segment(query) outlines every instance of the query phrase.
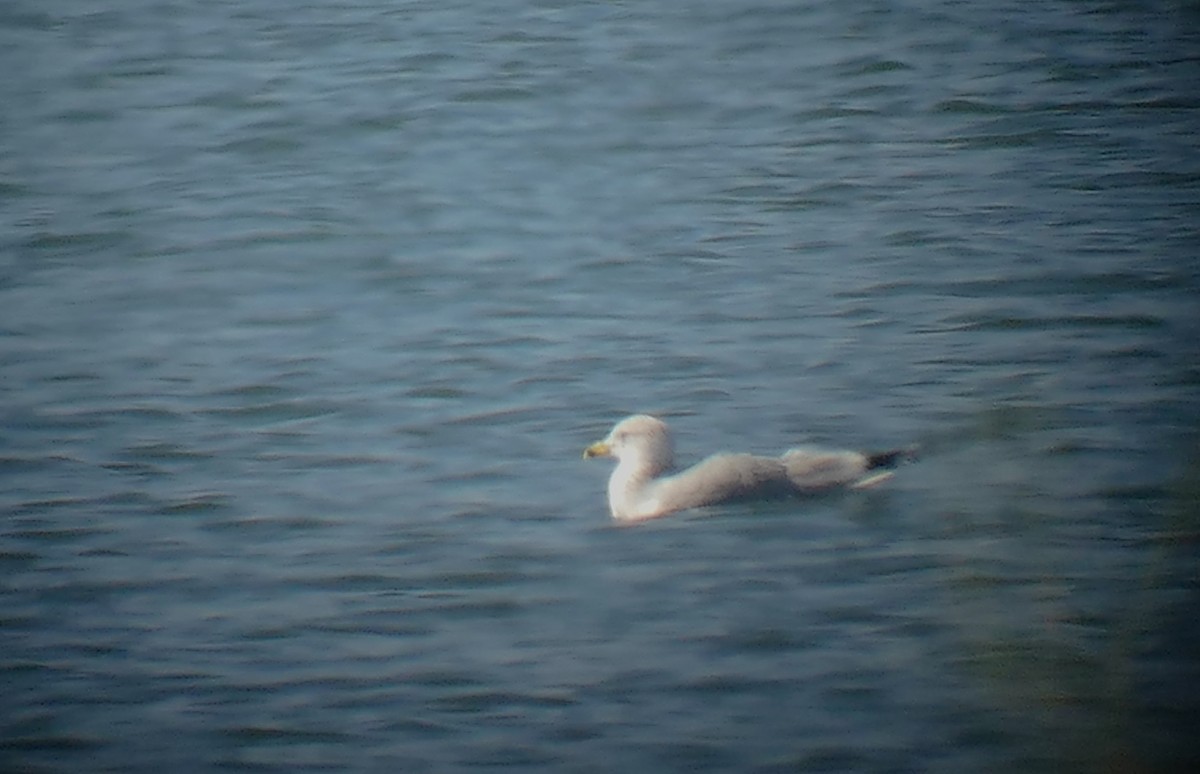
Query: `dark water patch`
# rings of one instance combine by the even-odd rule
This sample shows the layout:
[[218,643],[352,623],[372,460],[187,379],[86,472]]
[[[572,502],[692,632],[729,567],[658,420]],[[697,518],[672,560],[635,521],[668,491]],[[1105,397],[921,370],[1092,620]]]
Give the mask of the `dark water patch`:
[[[852,183],[840,182],[829,182],[812,185],[790,193],[778,199],[762,203],[765,208],[780,211],[807,210],[830,207],[842,207],[848,199],[852,199],[861,193],[858,186]],[[798,252],[818,253],[833,246],[829,244],[815,243],[808,243],[798,247]]]
[[[34,552],[15,549],[0,549],[0,567],[14,567],[28,564],[36,561],[41,558],[41,554]],[[3,533],[7,536],[9,533]]]
[[273,423],[312,419],[338,414],[344,409],[343,405],[329,401],[307,400],[298,398],[236,407],[203,409],[198,413],[253,426],[267,425]]
[[138,462],[113,461],[99,464],[101,468],[120,474],[146,479],[167,475],[164,467]]
[[854,77],[884,73],[891,73],[912,69],[909,65],[901,61],[889,59],[882,59],[874,57],[862,57],[844,61],[838,64],[838,68],[843,76]]
[[354,572],[352,571],[325,576],[307,577],[302,581],[303,585],[315,588],[342,591],[368,591],[394,589],[399,585],[397,576],[374,573]]
[[464,756],[466,764],[473,767],[500,768],[529,767],[547,768],[556,763],[560,759],[557,754],[544,751],[538,748],[523,746],[502,742],[478,745],[482,749],[470,749]]
[[[34,615],[6,614],[0,614],[0,630],[10,632],[29,631],[45,623],[42,617]],[[0,662],[0,675],[9,672],[18,673],[32,671],[34,665],[17,663],[17,664]],[[0,558],[0,572],[3,568],[2,561]]]
[[281,745],[312,743],[337,744],[351,744],[361,739],[359,735],[325,729],[293,727],[278,725],[246,725],[229,727],[221,731],[225,736],[239,743]]
[[1151,533],[1144,538],[1147,543],[1172,546],[1187,547],[1200,544],[1200,526],[1195,527],[1178,527]]
[[[97,658],[102,660],[109,657],[120,658],[128,657],[129,653],[128,648],[121,645],[107,643],[96,640],[91,641],[65,644],[61,646],[63,654],[67,656],[77,656],[88,660]],[[103,704],[120,703],[111,696],[93,698],[94,702]],[[141,699],[130,699],[127,703],[140,703]]]
[[92,232],[83,231],[79,232],[41,232],[25,240],[22,246],[26,249],[56,256],[73,255],[83,255],[95,251],[111,250],[126,243],[129,238],[128,233],[116,231],[98,231]]
[[1166,485],[1142,485],[1128,484],[1104,487],[1096,491],[1097,495],[1106,499],[1119,502],[1136,503],[1166,503],[1170,494]]
[[958,237],[928,229],[906,229],[886,235],[887,244],[899,247],[929,246],[934,245],[952,245],[958,243]]
[[[302,149],[304,145],[298,138],[277,133],[273,136],[266,135],[229,140],[217,146],[214,150],[223,154],[228,153],[251,158],[291,155]],[[262,231],[248,239],[237,237],[226,240],[227,245],[250,244],[256,241],[263,242],[273,242],[269,231]]]
[[1101,172],[1082,175],[1063,182],[1064,189],[1082,192],[1107,191],[1125,189],[1173,189],[1186,190],[1200,182],[1200,172],[1187,170],[1128,170],[1117,172]]
[[95,504],[96,500],[90,497],[52,497],[22,500],[12,506],[13,515],[28,516],[40,516],[63,510],[73,511],[82,510],[89,505]]
[[680,741],[652,745],[653,755],[665,769],[687,771],[729,771],[731,767],[736,768],[740,760],[738,756],[730,753],[727,745],[717,741],[710,742],[694,741]]
[[990,313],[951,316],[944,321],[948,330],[963,331],[1008,331],[1070,329],[1086,330],[1108,328],[1121,328],[1134,330],[1159,329],[1166,326],[1166,320],[1156,316],[1139,314],[1121,315],[1053,315],[1031,317]]
[[1077,295],[1104,294],[1133,294],[1178,288],[1182,284],[1175,278],[1167,275],[1126,271],[1112,271],[1099,274],[1088,272],[1039,272],[1039,274],[981,278],[962,278],[953,282],[936,282],[922,285],[940,294],[965,298],[994,298],[1000,296]]
[[1017,149],[1059,145],[1072,140],[1070,132],[1048,128],[1037,129],[1016,129],[1006,132],[984,132],[947,137],[941,141],[943,145],[952,150],[969,151],[991,151],[1003,149]]
[[21,523],[28,526],[59,524],[51,519],[61,518],[59,514],[66,515],[77,528],[88,529],[101,522],[103,514],[122,513],[128,510],[142,510],[155,504],[154,500],[141,491],[125,490],[97,496],[67,496],[16,500],[11,507],[14,514],[26,517]]
[[517,713],[531,709],[568,707],[578,703],[570,695],[549,692],[535,693],[527,693],[481,689],[471,690],[451,690],[429,699],[428,706],[435,711],[457,714]]
[[464,89],[453,96],[452,101],[470,104],[475,103],[504,103],[526,101],[535,95],[529,89],[507,86],[497,86],[488,88],[476,88]]
[[[301,532],[329,528],[337,525],[339,521],[314,516],[296,515],[250,514],[236,517],[205,520],[202,525],[205,531],[264,534],[284,534],[297,531]],[[212,510],[219,512],[231,510],[232,504],[225,496],[221,496],[220,507]],[[209,509],[202,508],[200,512],[208,512]]]
[[[40,602],[50,604],[106,603],[115,598],[119,598],[134,592],[139,592],[172,589],[187,585],[188,579],[165,580],[161,578],[139,578],[119,577],[107,580],[93,579],[83,579],[67,581],[51,581],[38,589],[38,598]],[[98,647],[109,647],[101,643],[92,643]]]
[[822,744],[775,768],[766,769],[772,771],[833,772],[863,771],[872,769],[871,762],[864,754],[844,746]]
[[527,569],[518,563],[513,569],[494,569],[472,570],[440,574],[429,577],[429,582],[443,589],[468,589],[491,588],[526,581],[533,579]]
[[0,11],[0,28],[15,29],[21,29],[46,32],[51,31],[60,25],[60,20],[54,16],[42,12],[38,9],[27,8],[16,4],[6,4]]
[[125,449],[125,453],[128,458],[138,461],[150,462],[191,461],[209,459],[214,456],[212,452],[200,451],[183,446],[177,443],[166,441],[154,441],[134,444]]
[[10,538],[50,544],[61,543],[74,543],[88,540],[98,536],[114,534],[114,529],[100,526],[51,526],[41,527],[31,526],[29,527],[20,527],[6,531],[5,536]]
[[733,696],[739,694],[753,694],[758,696],[767,693],[791,690],[792,686],[787,678],[781,676],[774,678],[752,678],[740,673],[735,672],[720,674],[704,674],[679,684],[674,688],[686,694],[692,694],[702,701],[708,698]]
[[457,736],[461,730],[459,725],[455,722],[448,722],[440,718],[414,717],[401,717],[385,721],[381,728],[385,732],[414,737],[420,739],[441,739],[447,737]]
[[590,690],[603,697],[623,702],[631,702],[639,692],[663,687],[670,682],[671,671],[661,668],[620,667],[614,670],[591,686]]
[[207,394],[212,397],[228,397],[245,398],[249,401],[256,401],[274,398],[281,398],[290,394],[289,390],[274,384],[258,383],[249,383],[232,387],[213,391]]
[[118,559],[131,557],[131,553],[124,550],[105,547],[97,547],[84,549],[78,552],[78,555],[82,557],[90,557]]
[[111,74],[116,81],[160,78],[176,74],[177,68],[174,64],[165,62],[157,58],[141,57],[131,57],[114,62]]
[[1044,453],[1049,456],[1084,456],[1104,451],[1106,447],[1086,440],[1070,438],[1056,439],[1042,447]]
[[844,95],[845,97],[856,100],[865,100],[870,99],[874,100],[891,95],[902,97],[907,95],[907,90],[902,84],[873,84],[847,90]]
[[[734,200],[770,201],[778,198],[786,190],[780,185],[772,183],[761,182],[754,184],[742,184],[726,188],[722,193]],[[719,244],[724,241],[731,239],[730,235],[712,235],[704,241],[709,244]]]
[[186,416],[185,412],[161,406],[143,405],[114,407],[108,411],[114,420],[126,419],[135,422],[163,422],[180,420]]
[[1003,566],[995,566],[990,568],[961,566],[949,568],[945,582],[947,586],[959,590],[995,590],[1036,585],[1042,580],[1026,573],[1019,572],[1014,568],[1015,562],[1010,562]]
[[402,463],[403,457],[381,454],[377,455],[367,454],[305,454],[268,452],[257,456],[257,460],[288,463],[295,468],[315,470],[346,468],[360,468],[366,466],[394,466]]
[[350,128],[357,130],[364,130],[370,133],[378,133],[391,137],[395,132],[402,131],[413,123],[415,117],[399,112],[358,117],[350,124]]
[[1140,361],[1163,360],[1168,357],[1166,352],[1153,346],[1137,345],[1117,347],[1097,355],[1100,359],[1119,362],[1126,361]]
[[1145,110],[1153,112],[1160,111],[1180,112],[1193,111],[1200,107],[1200,100],[1178,95],[1171,95],[1130,101],[1122,105],[1114,106],[1124,109],[1134,109]]
[[419,602],[405,614],[425,616],[431,615],[476,618],[510,618],[518,615],[531,604],[532,600],[516,599],[507,594],[487,594],[483,593],[467,594],[432,591],[419,592]]
[[240,319],[240,323],[248,328],[291,329],[309,330],[324,321],[331,319],[332,312],[326,309],[315,308],[303,310],[274,310],[270,312],[255,312],[247,315]]
[[167,514],[178,515],[207,514],[232,510],[233,500],[229,495],[217,492],[205,492],[190,495],[166,502],[161,509]]
[[863,706],[880,697],[884,694],[883,688],[871,682],[862,675],[854,675],[854,682],[834,685],[826,689],[823,693],[825,699],[835,705],[846,707]]
[[1098,679],[1105,674],[1106,664],[1093,655],[1062,642],[1008,639],[1001,636],[992,639],[976,640],[961,658],[959,666],[987,677],[989,687],[1003,695],[1006,700],[1033,707],[1038,705],[1103,701],[1111,687]]
[[444,401],[459,400],[467,397],[471,394],[461,387],[453,385],[427,385],[409,389],[404,394],[406,398],[421,400]]
[[95,752],[105,747],[108,743],[100,738],[90,736],[67,734],[23,735],[19,734],[13,735],[5,734],[0,741],[0,752],[53,753],[72,753]]
[[21,425],[26,429],[86,430],[91,431],[102,429],[118,418],[113,412],[107,409],[91,408],[56,408],[44,411],[38,415],[26,417],[21,420]]
[[522,696],[510,692],[482,690],[477,689],[464,691],[452,691],[433,698],[429,703],[431,709],[441,712],[461,714],[480,714],[508,708],[521,703]]
[[244,90],[213,87],[182,103],[188,106],[210,109],[219,112],[228,111],[235,114],[250,113],[257,111],[269,111],[285,107],[286,101],[269,93],[248,93]]
[[[316,245],[335,236],[334,230],[324,224],[316,224],[308,227],[251,227],[226,233],[219,239],[214,239],[205,244],[205,248],[211,251],[228,252],[249,251],[256,247],[278,248],[290,247],[294,250],[311,245]],[[280,324],[296,324],[311,320],[325,319],[327,312],[311,309],[300,312],[282,312],[278,310],[271,314],[254,313],[249,320],[250,324],[272,324],[277,313]]]
[[406,675],[405,679],[416,685],[444,689],[463,688],[480,685],[483,680],[478,673],[449,669],[436,668],[412,672]]
[[991,115],[1011,112],[1011,108],[1001,105],[976,99],[957,98],[940,101],[932,107],[932,112],[938,113],[976,115]]
[[22,678],[28,676],[35,676],[39,679],[53,680],[63,677],[68,668],[60,664],[52,665],[39,660],[29,660],[10,657],[6,656],[4,660],[0,662],[0,675],[12,678]]
[[[801,123],[812,121],[823,121],[833,119],[879,117],[882,111],[869,107],[854,107],[842,105],[826,105],[801,111],[796,114],[796,120]],[[799,144],[804,146],[821,145],[840,145],[842,141],[837,135],[830,135],[819,137],[804,137]]]
[[[464,484],[474,482],[478,483],[499,482],[510,479],[514,462],[503,462],[472,470],[441,475],[432,478],[433,483],[440,485]],[[485,507],[456,511],[455,516],[482,516],[495,515],[494,511]]]
[[52,374],[45,380],[50,383],[63,383],[67,384],[80,382],[89,383],[99,382],[103,379],[100,374],[92,371],[72,371]]
[[242,638],[249,641],[292,641],[302,633],[302,627],[289,624],[287,625],[271,625],[252,628],[242,633]]
[[492,426],[502,426],[509,422],[516,421],[520,418],[542,413],[542,408],[522,405],[469,413],[452,417],[445,421],[447,425],[478,426],[485,427]]
[[0,475],[11,475],[16,476],[24,474],[41,473],[52,470],[57,470],[65,463],[74,463],[78,461],[56,455],[48,456],[0,456]]

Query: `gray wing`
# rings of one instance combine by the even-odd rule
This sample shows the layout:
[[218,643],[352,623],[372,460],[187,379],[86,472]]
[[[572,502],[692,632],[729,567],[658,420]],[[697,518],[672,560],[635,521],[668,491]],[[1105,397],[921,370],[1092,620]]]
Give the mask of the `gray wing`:
[[867,457],[861,453],[850,451],[831,451],[812,448],[790,450],[779,459],[786,470],[786,476],[795,490],[803,492],[817,491],[833,487],[850,485],[860,480],[871,466]]
[[781,459],[742,454],[713,456],[678,474],[655,481],[648,496],[655,502],[660,513],[704,506],[741,498],[777,496],[793,491],[785,465]]

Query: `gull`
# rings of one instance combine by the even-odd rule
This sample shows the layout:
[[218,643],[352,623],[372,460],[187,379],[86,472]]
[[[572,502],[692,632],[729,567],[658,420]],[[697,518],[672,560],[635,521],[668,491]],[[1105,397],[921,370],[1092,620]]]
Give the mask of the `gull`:
[[674,458],[670,429],[663,420],[644,414],[627,417],[616,424],[606,438],[585,448],[583,458],[613,457],[618,461],[607,485],[608,504],[613,518],[621,522],[636,522],[667,515],[683,510],[737,500],[809,494],[840,488],[863,488],[873,486],[893,476],[889,469],[915,456],[915,449],[899,449],[877,453],[821,449],[813,447],[791,449],[777,458],[744,454],[716,454],[673,476]]

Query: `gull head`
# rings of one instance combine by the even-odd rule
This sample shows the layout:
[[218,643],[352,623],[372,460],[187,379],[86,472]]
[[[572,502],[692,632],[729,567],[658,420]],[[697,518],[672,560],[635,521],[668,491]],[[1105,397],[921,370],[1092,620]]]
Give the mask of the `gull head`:
[[654,477],[671,468],[673,464],[673,449],[669,430],[666,424],[657,418],[646,415],[634,415],[617,423],[605,439],[589,446],[583,453],[585,459],[597,457],[612,457],[617,459],[620,467],[636,473],[641,477]]

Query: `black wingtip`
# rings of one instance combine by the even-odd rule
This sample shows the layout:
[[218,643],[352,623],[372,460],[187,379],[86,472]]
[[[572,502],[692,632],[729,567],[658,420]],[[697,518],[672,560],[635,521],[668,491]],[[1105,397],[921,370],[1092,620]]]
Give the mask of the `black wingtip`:
[[918,456],[918,449],[915,445],[908,447],[881,452],[867,454],[867,470],[894,468],[901,464],[916,460]]

